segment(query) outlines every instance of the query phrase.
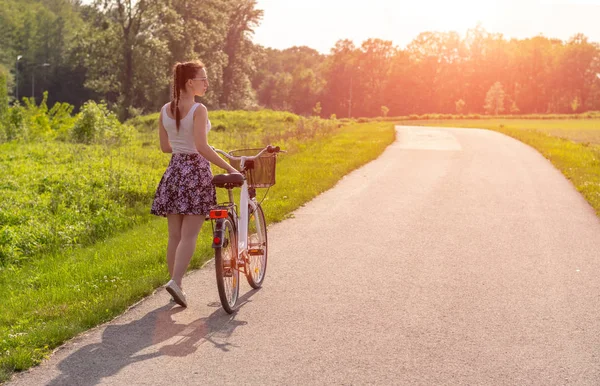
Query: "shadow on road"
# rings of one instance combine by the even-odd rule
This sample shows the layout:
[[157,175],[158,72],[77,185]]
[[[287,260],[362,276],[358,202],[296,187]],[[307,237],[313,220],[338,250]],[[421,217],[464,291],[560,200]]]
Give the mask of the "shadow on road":
[[[102,335],[102,341],[84,346],[64,359],[57,367],[62,373],[50,382],[48,386],[81,385],[96,385],[104,378],[112,376],[127,366],[137,362],[162,356],[184,357],[195,352],[199,346],[205,342],[209,342],[219,349],[227,352],[233,346],[225,341],[237,327],[248,324],[247,322],[236,320],[236,314],[229,315],[219,305],[213,304],[217,309],[207,317],[199,318],[188,324],[175,323],[172,316],[186,309],[169,304],[150,312],[142,318],[123,325],[108,325]],[[251,291],[239,298],[240,308],[249,302],[250,297],[257,291]],[[162,346],[157,350],[150,347],[169,340],[173,342]]]

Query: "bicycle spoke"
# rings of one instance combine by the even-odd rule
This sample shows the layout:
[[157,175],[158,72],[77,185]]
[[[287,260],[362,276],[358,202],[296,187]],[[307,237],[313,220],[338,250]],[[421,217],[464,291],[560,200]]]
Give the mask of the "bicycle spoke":
[[237,254],[237,249],[235,236],[232,224],[232,219],[228,218],[223,223],[224,230],[223,237],[223,246],[215,249],[215,258],[217,281],[220,299],[224,309],[229,313],[233,312],[238,297],[239,289],[239,269],[236,263],[235,258]]

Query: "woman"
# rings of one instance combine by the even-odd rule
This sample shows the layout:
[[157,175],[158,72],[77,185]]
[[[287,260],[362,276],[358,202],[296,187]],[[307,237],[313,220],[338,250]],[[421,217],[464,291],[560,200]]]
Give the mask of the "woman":
[[168,217],[168,229],[167,264],[171,279],[165,287],[172,296],[174,301],[183,307],[187,307],[187,302],[182,289],[182,279],[187,269],[196,246],[196,241],[203,222],[210,209],[216,205],[216,195],[212,180],[212,174],[209,161],[231,173],[237,173],[236,169],[220,158],[208,144],[207,134],[211,127],[206,107],[194,100],[195,96],[204,96],[209,85],[204,65],[199,60],[176,64],[173,69],[173,89],[172,100],[162,107],[159,119],[159,134],[161,150],[166,153],[172,153],[171,160],[158,186],[151,211],[152,214]]

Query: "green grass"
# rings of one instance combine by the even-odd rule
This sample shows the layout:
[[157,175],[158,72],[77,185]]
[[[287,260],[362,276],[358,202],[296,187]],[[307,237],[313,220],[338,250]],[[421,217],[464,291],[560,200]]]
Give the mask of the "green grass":
[[418,125],[452,127],[481,128],[500,132],[517,139],[535,148],[569,179],[595,210],[600,218],[600,119],[578,120],[530,120],[494,119],[490,120],[469,121],[453,120],[407,122],[403,122],[404,125]]
[[501,119],[492,119],[488,120],[439,120],[412,122],[411,121],[401,123],[407,125],[414,124],[419,125],[455,127],[476,128],[483,128],[501,131],[523,131],[544,133],[555,137],[585,144],[593,144],[600,145],[600,119],[574,120],[523,120]]
[[[146,215],[149,219],[141,225],[88,247],[73,249],[64,253],[55,253],[43,255],[20,266],[10,266],[0,273],[0,297],[2,304],[0,311],[0,382],[5,381],[16,371],[21,371],[37,364],[55,348],[70,338],[92,327],[112,319],[168,280],[165,258],[167,235],[166,220]],[[263,205],[269,223],[283,220],[294,210],[320,193],[332,187],[343,175],[377,157],[395,139],[395,132],[391,123],[371,123],[344,127],[332,135],[325,135],[313,140],[295,143],[291,153],[281,155],[277,167],[277,184],[272,187]],[[198,247],[190,267],[197,268],[212,257],[210,226],[205,224],[200,235]],[[261,198],[265,190],[260,190],[257,195]],[[221,198],[225,192],[219,192]]]
[[[158,151],[157,113],[130,121],[137,130],[135,139],[122,145],[88,145],[55,141],[33,142],[12,142],[0,144],[0,261],[0,271],[11,265],[17,265],[63,249],[90,245],[115,233],[148,222],[147,212],[157,183],[169,160],[169,156]],[[208,137],[212,145],[227,150],[246,147],[261,147],[272,142],[294,151],[306,140],[328,136],[340,129],[338,122],[313,118],[303,118],[290,113],[269,111],[251,112],[239,111],[227,112],[218,111],[209,113],[214,127]]]

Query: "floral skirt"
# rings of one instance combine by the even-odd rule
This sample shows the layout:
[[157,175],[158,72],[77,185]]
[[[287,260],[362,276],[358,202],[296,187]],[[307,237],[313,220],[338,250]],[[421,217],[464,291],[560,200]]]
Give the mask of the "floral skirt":
[[172,155],[171,160],[157,188],[151,210],[152,215],[165,216],[169,214],[198,215],[208,215],[210,211],[216,204],[216,195],[215,188],[212,184],[212,174],[209,162],[199,154],[189,154],[177,153]]

